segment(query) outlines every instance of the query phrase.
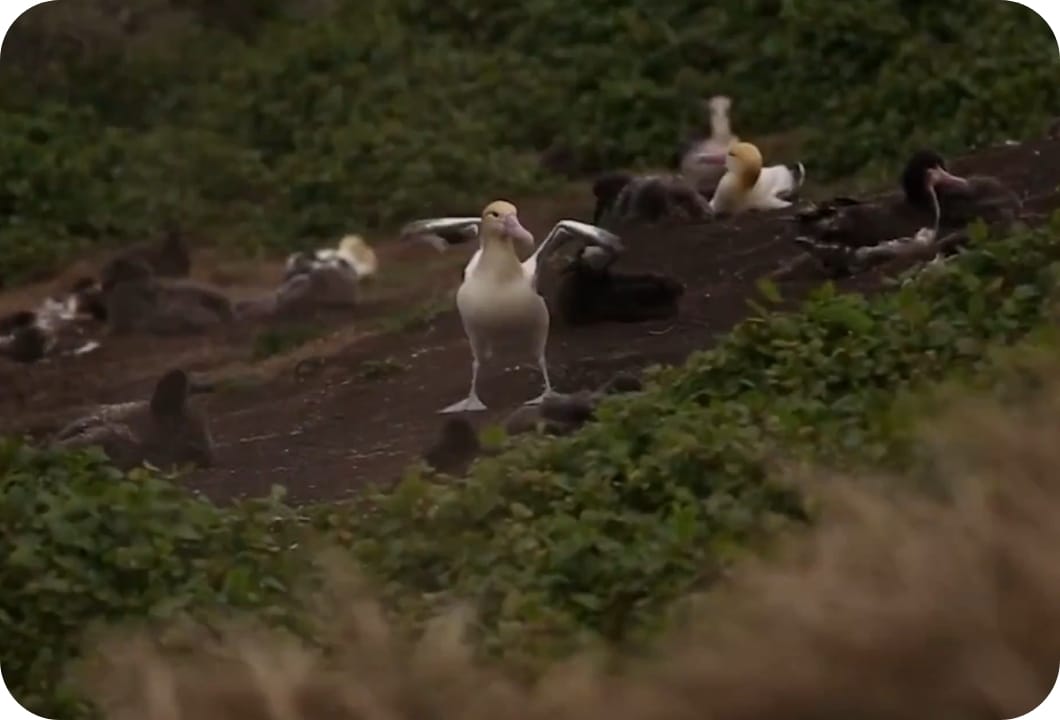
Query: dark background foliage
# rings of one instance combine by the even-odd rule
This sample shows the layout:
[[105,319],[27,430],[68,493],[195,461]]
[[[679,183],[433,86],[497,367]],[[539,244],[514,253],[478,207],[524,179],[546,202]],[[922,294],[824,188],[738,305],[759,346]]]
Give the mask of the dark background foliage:
[[[172,219],[224,249],[280,250],[348,229],[382,228],[415,214],[476,211],[484,195],[545,191],[603,167],[660,165],[699,117],[698,100],[717,91],[734,95],[737,131],[748,138],[795,131],[799,153],[815,177],[892,176],[905,151],[927,141],[949,154],[1001,139],[1034,135],[1060,106],[1056,42],[1043,22],[1022,6],[997,0],[846,0],[642,1],[361,0],[357,2],[156,0],[59,0],[29,11],[4,40],[0,76],[0,277],[9,282],[48,273],[76,252],[142,239]],[[971,253],[899,291],[872,301],[820,291],[798,314],[754,317],[715,350],[692,357],[688,367],[658,372],[645,395],[604,405],[598,422],[570,439],[528,441],[478,465],[467,482],[414,473],[394,491],[362,502],[294,510],[273,499],[219,508],[144,470],[123,477],[95,453],[53,454],[5,440],[0,447],[0,631],[4,680],[31,709],[51,717],[82,718],[89,708],[59,683],[83,630],[98,621],[171,617],[184,611],[250,607],[276,623],[300,625],[293,590],[310,575],[309,528],[345,548],[381,583],[395,613],[415,621],[455,597],[476,602],[480,647],[530,669],[590,638],[636,644],[664,622],[672,600],[712,584],[736,557],[813,517],[812,503],[771,470],[777,452],[837,463],[916,467],[909,403],[922,402],[923,382],[949,378],[991,385],[994,349],[1054,327],[1060,217],[1047,229],[977,242]]]
[[699,99],[722,91],[735,97],[734,122],[745,137],[798,130],[798,152],[815,179],[894,172],[894,163],[914,144],[930,141],[946,152],[1040,132],[1044,119],[1060,105],[1060,75],[1055,41],[1044,22],[1023,6],[997,0],[937,0],[927,3],[886,0],[721,0],[709,4],[684,0],[588,0],[575,6],[554,0],[514,4],[492,0],[371,0],[286,3],[270,0],[213,3],[196,0],[59,0],[27,11],[5,38],[0,69],[0,272],[8,282],[48,272],[77,250],[145,238],[172,216],[213,245],[244,250],[286,249],[347,230],[375,229],[428,213],[477,210],[484,195],[542,192],[601,168],[665,164],[678,138],[702,120]]

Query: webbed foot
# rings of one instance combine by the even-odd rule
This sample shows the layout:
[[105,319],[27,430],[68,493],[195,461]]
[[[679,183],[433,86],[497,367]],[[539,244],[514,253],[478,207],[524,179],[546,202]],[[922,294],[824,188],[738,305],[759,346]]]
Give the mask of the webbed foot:
[[525,406],[534,406],[542,404],[543,400],[548,397],[555,393],[550,389],[545,391],[540,395],[524,403]]
[[483,411],[487,409],[483,402],[476,396],[472,395],[439,411],[438,414],[446,414],[464,412],[470,412]]

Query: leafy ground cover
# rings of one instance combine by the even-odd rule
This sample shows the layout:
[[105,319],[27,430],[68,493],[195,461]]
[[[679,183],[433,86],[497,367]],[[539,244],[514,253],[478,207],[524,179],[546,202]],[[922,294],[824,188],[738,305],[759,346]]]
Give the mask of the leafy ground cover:
[[249,253],[290,248],[342,232],[372,230],[427,213],[476,210],[486,195],[520,196],[605,167],[664,164],[678,137],[700,121],[699,99],[720,91],[735,96],[737,129],[748,137],[797,129],[805,140],[799,152],[816,180],[887,171],[911,145],[929,141],[948,153],[1004,139],[1037,135],[1060,103],[1057,44],[1044,22],[1023,6],[994,0],[919,2],[860,0],[837,4],[821,0],[727,0],[705,6],[688,0],[589,2],[575,6],[540,0],[513,6],[488,0],[461,0],[440,5],[423,0],[286,3],[245,0],[220,6],[183,0],[148,0],[113,23],[104,0],[42,5],[25,16],[7,37],[0,72],[5,89],[0,103],[0,274],[8,283],[49,272],[76,252],[142,239],[175,217],[200,241]]
[[716,348],[692,356],[684,367],[659,370],[641,397],[606,402],[596,422],[571,438],[518,444],[510,453],[480,462],[466,481],[414,477],[394,493],[381,496],[375,514],[356,520],[357,556],[410,596],[443,592],[471,598],[481,606],[486,635],[499,649],[535,659],[583,630],[610,641],[636,641],[640,629],[652,630],[665,607],[678,597],[717,578],[729,560],[782,526],[805,521],[813,512],[776,467],[782,457],[865,467],[908,468],[915,460],[917,416],[931,383],[947,378],[970,380],[992,367],[991,348],[1006,347],[1036,328],[1048,328],[1056,290],[1059,224],[1053,227],[981,244],[946,267],[932,267],[906,285],[875,298],[837,294],[825,285],[797,314],[771,313],[744,322]]
[[745,322],[718,348],[693,356],[684,368],[658,368],[643,395],[606,402],[598,421],[571,438],[527,440],[477,464],[465,481],[414,470],[396,489],[357,502],[292,509],[277,497],[222,509],[187,493],[167,478],[143,470],[123,477],[92,452],[58,455],[7,440],[0,450],[1,573],[0,626],[6,639],[0,659],[7,685],[33,710],[51,717],[76,718],[90,711],[79,696],[57,684],[69,659],[77,654],[79,634],[94,623],[139,618],[165,620],[184,611],[252,610],[268,621],[302,629],[307,616],[294,591],[317,579],[313,550],[321,542],[342,547],[383,587],[388,607],[411,626],[456,599],[472,602],[479,648],[529,672],[596,640],[638,647],[671,621],[675,600],[713,586],[737,558],[769,550],[778,533],[815,522],[814,498],[794,483],[785,463],[809,460],[840,466],[918,468],[917,428],[940,380],[993,389],[1012,399],[1034,388],[995,353],[1018,342],[1052,352],[1060,254],[1060,213],[1048,227],[997,238],[979,236],[971,249],[946,265],[929,267],[906,284],[870,300],[822,289],[796,313],[764,313]]

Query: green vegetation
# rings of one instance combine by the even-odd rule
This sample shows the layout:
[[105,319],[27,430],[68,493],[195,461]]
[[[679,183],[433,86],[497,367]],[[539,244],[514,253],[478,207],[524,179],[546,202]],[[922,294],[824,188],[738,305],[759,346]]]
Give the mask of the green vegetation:
[[971,249],[944,266],[930,267],[901,287],[873,299],[838,294],[824,287],[796,313],[763,313],[744,322],[718,348],[695,355],[684,368],[656,369],[643,395],[607,400],[597,421],[570,438],[529,438],[477,463],[466,481],[412,471],[397,489],[355,502],[292,510],[277,498],[220,509],[142,470],[123,478],[92,453],[56,455],[11,442],[0,447],[1,581],[0,625],[8,641],[0,651],[6,682],[36,713],[71,719],[87,708],[53,686],[75,648],[76,633],[95,621],[172,616],[176,612],[256,607],[266,619],[297,628],[305,612],[291,590],[313,580],[312,539],[344,546],[382,584],[394,614],[413,623],[455,598],[475,604],[480,648],[528,671],[593,639],[635,646],[654,636],[682,595],[711,585],[741,554],[766,549],[776,533],[814,520],[814,501],[786,479],[780,460],[917,469],[916,423],[931,404],[930,385],[942,379],[1013,393],[1019,390],[995,351],[1020,343],[1055,349],[1055,305],[1060,284],[1060,212],[1048,227],[996,239],[979,232]]
[[3,596],[0,602],[0,629],[5,640],[0,661],[6,683],[26,706],[51,718],[75,717],[84,710],[76,699],[55,688],[63,662],[74,652],[87,623],[135,617],[165,619],[190,609],[258,608],[271,620],[288,620],[290,608],[284,605],[291,590],[290,580],[305,570],[290,551],[296,527],[276,497],[223,510],[193,497],[167,479],[140,469],[124,476],[106,464],[102,454],[91,451],[62,455],[34,450],[9,441],[0,442],[0,476],[3,482],[0,515],[5,529],[0,544]]
[[808,300],[799,314],[768,314],[745,321],[715,349],[693,355],[684,367],[659,370],[641,396],[608,400],[598,412],[598,421],[572,437],[520,443],[502,456],[481,460],[466,481],[416,476],[377,498],[376,512],[353,523],[357,556],[391,583],[397,599],[432,606],[440,594],[473,599],[479,606],[487,645],[516,661],[534,661],[568,649],[579,631],[614,642],[634,642],[660,620],[662,610],[684,594],[711,582],[730,560],[781,526],[807,519],[812,512],[773,464],[782,457],[907,470],[915,458],[914,420],[933,381],[973,379],[993,367],[991,351],[1019,341],[1031,331],[1048,332],[1060,279],[1060,217],[1057,213],[1051,228],[983,244],[944,267],[934,267],[900,289],[874,299],[837,294],[827,285]]
[[351,229],[371,229],[427,213],[476,211],[485,197],[546,189],[566,176],[618,165],[664,164],[678,137],[698,115],[698,98],[720,91],[734,95],[737,130],[748,137],[799,128],[806,132],[803,156],[814,178],[827,179],[858,172],[894,174],[894,164],[911,144],[929,141],[948,153],[1003,138],[1033,136],[1060,103],[1056,42],[1044,22],[1023,6],[994,0],[848,0],[722,0],[709,4],[680,0],[567,3],[539,0],[514,5],[494,0],[373,0],[290,3],[268,0],[209,3],[192,0],[143,0],[117,18],[100,0],[68,0],[36,7],[8,35],[0,68],[0,275],[7,283],[46,273],[77,251],[142,239],[175,216],[197,236],[223,247],[256,251],[284,249]]
[[[929,141],[948,154],[1006,137],[1031,137],[1060,102],[1056,44],[1045,25],[1025,7],[993,0],[849,0],[722,0],[708,7],[685,0],[609,3],[389,0],[330,2],[144,0],[115,20],[101,2],[65,0],[35,9],[10,33],[0,68],[0,281],[12,282],[47,273],[74,253],[141,239],[176,217],[197,237],[231,250],[272,251],[429,213],[475,211],[485,196],[527,193],[606,167],[661,165],[696,115],[698,98],[721,91],[734,95],[737,130],[747,137],[798,129],[811,175],[820,179],[888,173],[911,146]],[[1060,214],[1049,228],[978,240],[971,251],[873,300],[820,289],[797,314],[762,312],[682,368],[657,369],[643,394],[606,401],[596,422],[571,438],[524,438],[458,481],[415,470],[396,489],[355,502],[293,510],[278,497],[221,508],[181,490],[171,479],[143,470],[122,476],[94,452],[55,454],[9,440],[0,444],[0,624],[4,680],[33,711],[60,718],[84,718],[90,710],[58,682],[82,632],[95,622],[241,609],[305,631],[295,589],[314,579],[313,539],[339,544],[381,582],[394,613],[412,624],[454,598],[475,603],[479,648],[529,671],[592,640],[635,646],[651,638],[683,595],[712,585],[737,557],[767,548],[778,533],[814,521],[814,500],[788,481],[781,460],[917,469],[916,425],[938,380],[992,387],[1001,368],[994,351],[1020,341],[1051,347],[1060,254]],[[259,335],[256,354],[272,355],[311,339],[313,329]],[[415,329],[444,307],[436,298],[382,324],[380,329]],[[381,378],[401,367],[385,360],[362,370]]]

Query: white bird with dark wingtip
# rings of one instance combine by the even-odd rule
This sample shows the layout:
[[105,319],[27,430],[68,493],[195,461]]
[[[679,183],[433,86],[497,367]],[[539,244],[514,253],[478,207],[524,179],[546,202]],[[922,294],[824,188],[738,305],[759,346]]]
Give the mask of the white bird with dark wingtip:
[[735,214],[750,210],[770,210],[790,207],[805,179],[806,173],[804,164],[763,166],[762,154],[756,146],[747,142],[735,143],[725,154],[702,154],[699,158],[702,162],[723,164],[727,171],[718,184],[710,203],[711,210],[716,214]]
[[289,279],[297,275],[310,273],[321,268],[331,268],[349,271],[356,281],[373,279],[377,274],[379,265],[378,258],[373,248],[360,235],[352,234],[343,237],[337,247],[317,249],[311,252],[299,252],[289,255],[285,264],[285,279]]
[[445,218],[418,221],[405,226],[404,236],[444,232],[462,228],[476,227],[480,246],[465,268],[463,281],[457,293],[457,305],[472,352],[472,375],[468,397],[439,411],[445,413],[486,410],[486,406],[478,396],[477,383],[481,362],[491,357],[494,345],[506,335],[516,335],[534,356],[543,377],[544,389],[540,396],[527,401],[526,405],[539,405],[552,391],[545,354],[550,324],[548,307],[537,290],[542,252],[557,246],[555,240],[576,238],[620,253],[623,248],[617,236],[601,228],[574,220],[561,220],[527,259],[520,262],[514,248],[514,239],[532,247],[534,243],[533,235],[520,224],[515,205],[505,201],[494,201],[485,208],[480,218]]

